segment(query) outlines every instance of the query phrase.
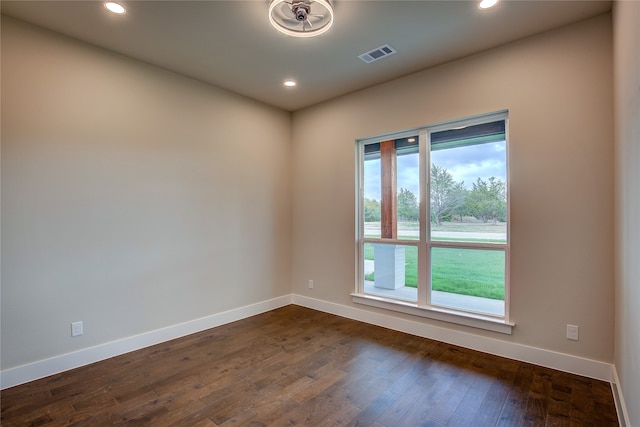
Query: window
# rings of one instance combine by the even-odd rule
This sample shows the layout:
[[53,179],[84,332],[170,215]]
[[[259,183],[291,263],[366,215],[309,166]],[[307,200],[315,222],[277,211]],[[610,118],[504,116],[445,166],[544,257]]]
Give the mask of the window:
[[490,326],[488,329],[511,333],[508,317],[509,214],[508,199],[507,112],[446,123],[357,142],[358,167],[358,276],[354,301],[471,325],[502,324],[508,328]]

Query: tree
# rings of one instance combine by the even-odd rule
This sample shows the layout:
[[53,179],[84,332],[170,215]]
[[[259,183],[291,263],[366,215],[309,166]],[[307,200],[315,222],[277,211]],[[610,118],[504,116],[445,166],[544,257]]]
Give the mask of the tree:
[[405,221],[417,221],[419,218],[419,212],[418,201],[414,193],[407,189],[401,188],[398,196],[397,211],[398,219]]
[[451,196],[456,202],[452,208],[450,212],[451,215],[456,215],[460,218],[460,222],[462,222],[462,218],[467,214],[466,210],[465,201],[469,193],[468,189],[465,186],[463,181],[455,183],[453,188]]
[[506,213],[506,183],[495,177],[490,177],[487,182],[479,178],[473,183],[473,187],[468,196],[465,204],[469,213],[484,222],[491,220],[495,223],[496,221],[505,219]]
[[377,200],[365,198],[364,201],[364,222],[376,222],[381,220],[381,209],[380,204]]
[[434,222],[439,225],[443,219],[453,214],[463,206],[467,191],[464,187],[463,182],[456,183],[453,179],[453,176],[445,169],[432,163],[431,172],[431,180],[430,184],[431,188],[430,194],[431,204],[431,212]]

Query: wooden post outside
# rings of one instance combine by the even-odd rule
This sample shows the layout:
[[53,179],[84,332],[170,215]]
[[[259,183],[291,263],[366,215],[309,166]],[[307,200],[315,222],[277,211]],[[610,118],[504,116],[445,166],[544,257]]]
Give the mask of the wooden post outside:
[[381,238],[397,239],[397,174],[396,151],[393,140],[381,142],[380,146],[381,166]]

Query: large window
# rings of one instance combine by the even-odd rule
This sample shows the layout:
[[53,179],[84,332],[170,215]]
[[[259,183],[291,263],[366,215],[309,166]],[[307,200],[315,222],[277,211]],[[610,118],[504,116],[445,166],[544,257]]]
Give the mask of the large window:
[[355,297],[357,302],[381,302],[411,309],[485,321],[508,324],[508,267],[509,263],[508,198],[507,113],[499,113],[422,128],[412,131],[358,141],[358,277]]

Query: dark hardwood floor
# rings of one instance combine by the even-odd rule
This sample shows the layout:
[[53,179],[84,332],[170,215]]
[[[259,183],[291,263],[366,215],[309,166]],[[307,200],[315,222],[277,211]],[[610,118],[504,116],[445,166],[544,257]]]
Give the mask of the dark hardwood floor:
[[107,425],[170,426],[464,426],[618,426],[611,388],[607,383],[490,355],[365,324],[297,306],[291,305],[270,312],[2,391],[1,396],[1,426],[103,426]]

